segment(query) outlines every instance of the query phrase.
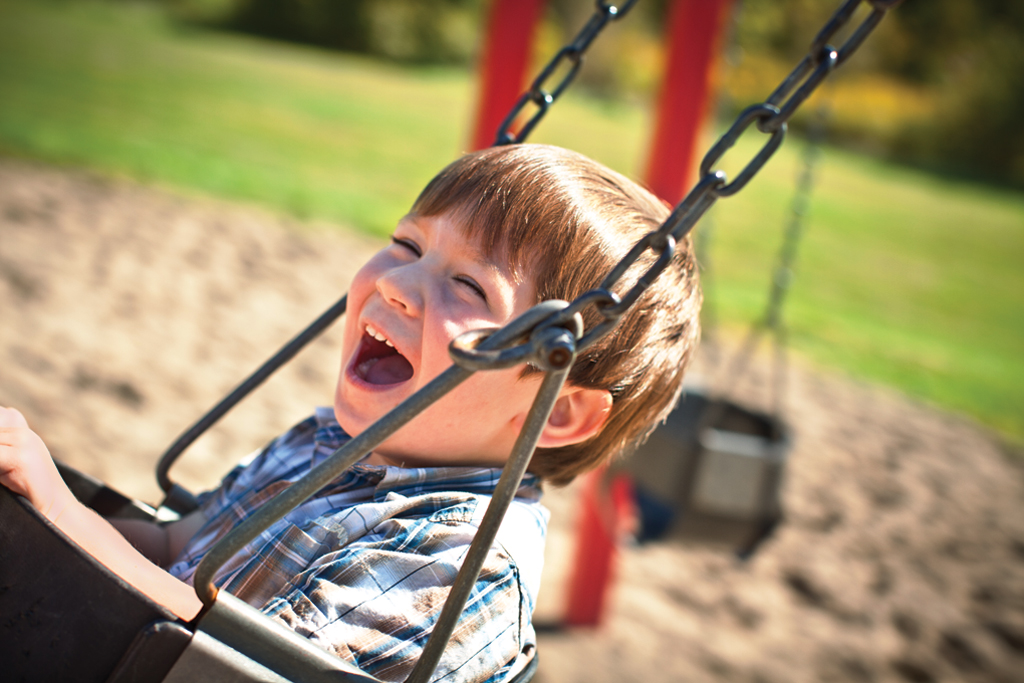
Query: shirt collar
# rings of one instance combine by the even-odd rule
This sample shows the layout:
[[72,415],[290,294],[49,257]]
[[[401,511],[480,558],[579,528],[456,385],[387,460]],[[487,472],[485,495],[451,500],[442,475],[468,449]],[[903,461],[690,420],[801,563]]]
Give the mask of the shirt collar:
[[[445,466],[422,468],[407,468],[356,463],[351,469],[379,480],[378,495],[392,491],[405,495],[435,492],[461,492],[490,495],[494,491],[502,470],[498,468]],[[314,446],[311,466],[316,466],[351,438],[336,421],[331,407],[317,407],[315,414],[316,430],[314,436]],[[526,472],[516,497],[538,500],[540,496],[540,482],[537,476]]]

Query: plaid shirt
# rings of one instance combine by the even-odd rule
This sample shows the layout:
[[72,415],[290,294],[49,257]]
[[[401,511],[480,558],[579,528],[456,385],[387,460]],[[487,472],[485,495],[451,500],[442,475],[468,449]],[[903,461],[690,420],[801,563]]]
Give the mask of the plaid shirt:
[[[428,638],[497,483],[501,470],[459,467],[412,469],[357,464],[265,531],[217,572],[214,583],[384,682],[406,679]],[[530,620],[539,586],[547,512],[539,503],[540,491],[536,478],[528,474],[505,519],[433,679],[449,682],[500,681],[519,671],[532,655],[536,637]],[[199,498],[206,521],[168,571],[191,585],[196,566],[213,544],[255,510],[332,453],[349,438],[334,420],[330,407],[322,409],[275,440],[250,462],[236,467],[217,489]]]

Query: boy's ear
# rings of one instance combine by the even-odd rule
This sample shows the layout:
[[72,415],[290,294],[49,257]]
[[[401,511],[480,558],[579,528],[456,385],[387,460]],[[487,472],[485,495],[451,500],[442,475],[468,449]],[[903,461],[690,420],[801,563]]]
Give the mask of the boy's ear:
[[567,386],[556,402],[538,442],[538,448],[555,448],[585,441],[599,432],[609,417],[612,406],[612,398],[609,391],[601,389],[590,389]]

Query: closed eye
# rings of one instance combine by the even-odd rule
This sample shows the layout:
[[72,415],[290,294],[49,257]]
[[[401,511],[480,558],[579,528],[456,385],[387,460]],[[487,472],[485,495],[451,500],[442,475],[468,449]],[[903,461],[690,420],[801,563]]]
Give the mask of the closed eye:
[[402,247],[412,253],[417,257],[421,257],[422,253],[419,246],[414,242],[406,238],[398,238],[393,235],[390,237],[392,244]]
[[464,285],[475,293],[482,301],[487,302],[487,296],[485,291],[478,283],[468,276],[456,276],[454,279],[461,284]]

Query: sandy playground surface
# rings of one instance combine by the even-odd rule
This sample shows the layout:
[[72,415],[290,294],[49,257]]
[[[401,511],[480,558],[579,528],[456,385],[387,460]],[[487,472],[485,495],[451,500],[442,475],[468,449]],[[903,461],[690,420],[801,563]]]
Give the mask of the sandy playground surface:
[[[802,681],[1024,681],[1024,469],[993,434],[962,418],[930,409],[893,393],[795,363],[790,373],[789,418],[796,432],[784,493],[787,521],[751,561],[744,564],[713,550],[660,543],[622,549],[617,578],[603,627],[541,635],[539,681],[740,681],[754,683]],[[58,457],[133,496],[155,503],[159,498],[152,470],[159,455],[183,429],[344,292],[354,270],[380,243],[323,226],[297,224],[255,209],[181,196],[78,172],[0,159],[0,404],[18,406]],[[196,490],[213,484],[238,459],[330,399],[338,361],[338,330],[331,330],[184,455],[171,477]],[[561,614],[574,537],[575,487],[548,494],[553,520],[538,621],[557,621]],[[735,397],[756,406],[765,400],[765,377],[755,370]]]

